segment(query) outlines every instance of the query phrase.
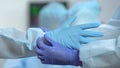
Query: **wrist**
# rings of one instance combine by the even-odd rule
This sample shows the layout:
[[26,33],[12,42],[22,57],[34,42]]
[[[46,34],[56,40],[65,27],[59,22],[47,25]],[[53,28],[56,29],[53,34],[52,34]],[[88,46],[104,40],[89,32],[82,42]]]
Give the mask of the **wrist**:
[[72,59],[71,61],[72,65],[78,66],[82,66],[82,61],[80,61],[79,54],[79,50],[73,50],[73,52],[72,56],[73,54]]

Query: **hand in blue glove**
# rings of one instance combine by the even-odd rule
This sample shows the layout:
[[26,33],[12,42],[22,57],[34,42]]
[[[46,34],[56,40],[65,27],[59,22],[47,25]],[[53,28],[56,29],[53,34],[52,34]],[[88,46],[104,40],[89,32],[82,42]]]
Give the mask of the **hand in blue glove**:
[[46,35],[55,41],[61,44],[66,47],[68,47],[74,49],[79,49],[80,45],[86,43],[93,41],[92,39],[88,38],[89,37],[99,37],[103,36],[103,33],[94,31],[86,31],[86,29],[95,28],[99,26],[101,24],[98,22],[92,23],[79,25],[75,26],[71,26],[71,25],[74,21],[76,18],[77,17],[74,17],[64,23],[63,25],[56,29],[55,30],[46,32],[45,35]]
[[77,65],[82,65],[81,61],[79,61],[79,51],[74,49],[70,49],[63,46],[63,45],[56,42],[51,39],[47,36],[45,34],[45,39],[48,43],[47,44],[43,42],[43,39],[39,38],[38,37],[37,44],[36,50],[35,48],[37,55],[38,53],[38,58],[40,59],[43,64],[47,64],[62,65],[74,65],[79,66]]

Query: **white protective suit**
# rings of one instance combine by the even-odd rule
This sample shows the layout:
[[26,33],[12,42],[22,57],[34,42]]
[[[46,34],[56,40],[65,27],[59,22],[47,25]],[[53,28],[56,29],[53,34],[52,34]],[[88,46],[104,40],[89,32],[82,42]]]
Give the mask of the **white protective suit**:
[[80,49],[80,53],[79,56],[81,60],[83,63],[83,68],[120,68],[120,5],[119,7],[115,13],[113,17],[107,24],[108,25],[103,25],[98,28],[97,30],[103,31],[105,34],[106,35],[98,40],[99,41],[92,42],[88,44],[84,45],[82,45]]
[[[1,53],[0,58],[18,58],[23,57],[34,56],[36,55],[34,51],[34,47],[36,46],[36,41],[38,37],[43,37],[44,33],[40,28],[30,28],[26,31],[24,31],[13,28],[12,29],[10,28],[2,29],[1,27],[0,32],[0,43],[1,41],[0,48],[1,51],[0,52],[0,55]],[[67,16],[66,14],[66,10],[63,9],[65,8],[61,9],[65,11],[59,11],[63,13],[63,15],[60,14],[56,15],[55,16],[59,16],[59,18],[60,22],[57,22],[59,26],[61,22],[64,21]],[[58,20],[54,21],[48,21],[49,19],[46,20],[45,18],[45,21],[42,21],[46,23],[49,22],[55,22]],[[55,29],[50,26],[45,24],[40,23],[42,24],[40,25],[47,25],[43,27],[46,27],[48,26],[51,27],[51,29]],[[45,12],[49,12],[47,11],[49,10],[45,9],[44,8]],[[53,11],[52,10],[53,14],[54,15],[54,12],[57,12],[55,11]],[[56,25],[51,25],[56,27],[58,26]],[[45,14],[49,16],[47,17],[50,17],[49,14]],[[52,19],[55,18],[57,17],[52,17],[54,18],[51,17]],[[58,9],[60,9],[59,7]],[[42,20],[42,17],[41,18]]]
[[44,33],[40,28],[29,28],[26,32],[24,31],[13,28],[8,28],[4,29],[6,28],[2,29],[1,27],[0,32],[0,58],[18,58],[23,57],[34,56],[36,55],[34,51],[34,47],[36,46],[36,41],[38,37],[43,37]]

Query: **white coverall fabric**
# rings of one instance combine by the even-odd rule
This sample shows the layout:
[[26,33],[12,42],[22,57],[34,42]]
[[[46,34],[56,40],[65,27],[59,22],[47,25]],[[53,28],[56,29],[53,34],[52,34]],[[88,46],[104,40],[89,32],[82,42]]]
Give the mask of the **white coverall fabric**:
[[3,68],[79,68],[81,67],[67,65],[66,66],[64,65],[54,65],[42,64],[38,58],[36,57],[31,57],[27,58],[15,59],[10,59],[6,61],[5,66],[4,64]]
[[36,55],[34,51],[34,47],[36,46],[36,41],[38,37],[42,37],[41,38],[44,36],[44,32],[39,28],[29,28],[26,32],[24,31],[13,28],[1,28],[0,31],[0,58],[18,58],[25,57],[34,56]]
[[[112,20],[111,22],[111,19],[109,23],[108,21],[108,24],[101,27],[97,29],[97,30],[101,29],[99,30],[102,31],[106,34],[105,35],[102,39],[101,37],[100,40],[94,42],[88,43],[90,44],[83,45],[81,46],[80,51],[79,58],[80,56],[81,61],[83,61],[83,68],[120,68],[120,21],[118,21],[120,19],[118,19],[120,16],[120,6],[117,11],[118,12],[119,10],[119,13],[115,13],[115,15],[114,15],[112,19],[115,19],[113,20],[117,19],[117,21],[117,22]],[[118,15],[117,16],[119,17],[115,18],[117,17],[114,18],[114,16]],[[111,24],[115,24],[113,23],[117,24],[117,26]]]

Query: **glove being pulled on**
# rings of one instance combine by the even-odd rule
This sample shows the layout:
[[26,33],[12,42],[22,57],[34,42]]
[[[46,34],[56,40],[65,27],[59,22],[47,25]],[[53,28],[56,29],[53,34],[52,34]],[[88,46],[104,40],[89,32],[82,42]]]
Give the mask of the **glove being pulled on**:
[[95,28],[99,26],[101,24],[99,22],[84,24],[80,25],[72,26],[71,25],[74,21],[76,18],[77,17],[73,17],[67,21],[60,27],[52,31],[49,31],[44,34],[46,35],[55,41],[62,44],[63,45],[70,48],[75,49],[79,49],[81,43],[82,44],[87,43],[93,41],[92,39],[88,38],[89,37],[99,37],[103,36],[103,33],[102,32],[90,31],[86,31],[86,29]]

